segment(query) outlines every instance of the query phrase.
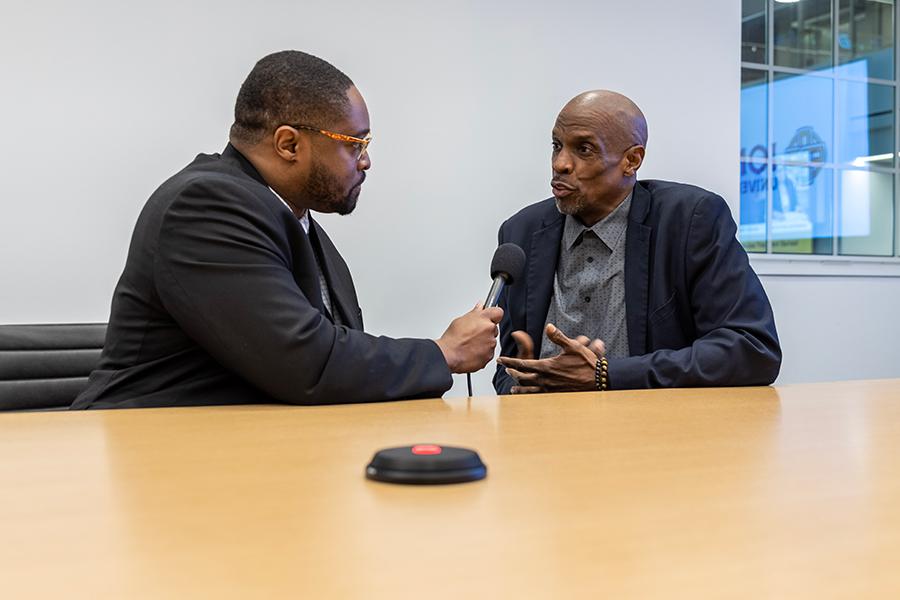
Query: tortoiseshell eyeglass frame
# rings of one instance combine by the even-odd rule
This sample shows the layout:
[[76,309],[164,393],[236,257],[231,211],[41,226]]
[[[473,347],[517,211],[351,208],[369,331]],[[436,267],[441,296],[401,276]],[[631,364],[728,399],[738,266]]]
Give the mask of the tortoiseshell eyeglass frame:
[[312,131],[324,135],[332,139],[349,143],[355,145],[358,152],[356,158],[358,162],[366,152],[368,146],[372,140],[372,135],[368,134],[365,138],[360,138],[314,127],[305,125],[291,124],[292,128]]

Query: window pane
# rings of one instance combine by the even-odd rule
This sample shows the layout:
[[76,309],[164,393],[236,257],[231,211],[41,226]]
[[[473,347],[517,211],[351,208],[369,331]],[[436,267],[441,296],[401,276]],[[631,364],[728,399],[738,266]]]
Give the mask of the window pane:
[[831,0],[800,0],[792,3],[775,2],[774,7],[774,59],[777,66],[801,68],[820,68],[832,66],[833,43],[832,28]]
[[894,121],[894,90],[892,86],[846,81],[839,81],[838,86],[839,110],[838,121],[840,146],[839,151],[839,161],[857,166],[875,165],[889,168],[893,167],[895,154]]
[[742,61],[767,64],[766,30],[766,14],[767,0],[742,0]]
[[[895,207],[894,242],[894,255],[900,257],[900,210],[897,209],[898,205],[895,198]],[[895,193],[896,195],[896,188]]]
[[772,152],[775,159],[802,162],[822,163],[832,160],[833,120],[833,79],[804,75],[775,74],[773,95],[773,125],[774,136]]
[[845,255],[889,256],[893,253],[894,195],[894,179],[893,174],[858,170],[848,170],[840,172],[840,190],[839,253]]
[[893,59],[894,31],[893,15],[894,11],[894,0],[840,0],[838,35],[839,62],[843,64],[853,61],[858,61],[864,65],[864,77],[895,80]]
[[741,110],[741,158],[747,157],[762,160],[767,158],[768,133],[767,122],[768,93],[767,80],[767,72],[753,69],[741,69],[742,80],[740,112]]
[[740,230],[739,237],[745,249],[749,252],[767,252],[767,227],[766,223],[767,205],[767,165],[763,163],[753,163],[741,162],[741,170],[740,179],[741,183],[740,204]]
[[773,165],[773,199],[771,227],[772,247],[774,253],[815,254],[831,254],[833,243],[832,213],[833,205],[833,170],[815,167],[783,165]]
[[767,229],[766,225],[767,203],[767,135],[768,131],[767,118],[768,95],[767,72],[753,69],[742,69],[741,108],[741,154],[742,160],[741,164],[740,229],[740,238],[748,252],[767,252]]

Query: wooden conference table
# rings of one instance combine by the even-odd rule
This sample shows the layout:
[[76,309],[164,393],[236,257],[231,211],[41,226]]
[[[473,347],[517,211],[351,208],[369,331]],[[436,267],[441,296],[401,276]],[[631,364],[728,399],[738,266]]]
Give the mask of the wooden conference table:
[[[325,407],[254,406],[54,413],[0,413],[0,595],[4,598],[764,598],[899,598],[900,590],[900,379],[762,388],[623,392],[418,401]],[[440,487],[397,486],[365,480],[363,468],[378,447],[433,442],[477,448],[490,469],[484,481]]]

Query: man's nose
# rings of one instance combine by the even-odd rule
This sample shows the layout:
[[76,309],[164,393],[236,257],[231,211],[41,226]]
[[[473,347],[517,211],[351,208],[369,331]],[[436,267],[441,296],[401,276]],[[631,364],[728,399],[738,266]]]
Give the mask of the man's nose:
[[552,158],[551,165],[554,172],[564,174],[570,173],[572,170],[572,162],[568,154],[563,149]]
[[357,162],[357,167],[358,171],[365,171],[372,167],[371,166],[372,162],[367,148]]

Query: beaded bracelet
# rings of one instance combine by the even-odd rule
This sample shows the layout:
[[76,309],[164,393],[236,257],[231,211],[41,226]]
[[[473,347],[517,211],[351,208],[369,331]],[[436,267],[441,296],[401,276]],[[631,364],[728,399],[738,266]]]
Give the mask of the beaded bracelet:
[[606,391],[608,388],[608,363],[606,357],[602,357],[597,360],[595,371],[595,381],[597,389],[601,391]]

